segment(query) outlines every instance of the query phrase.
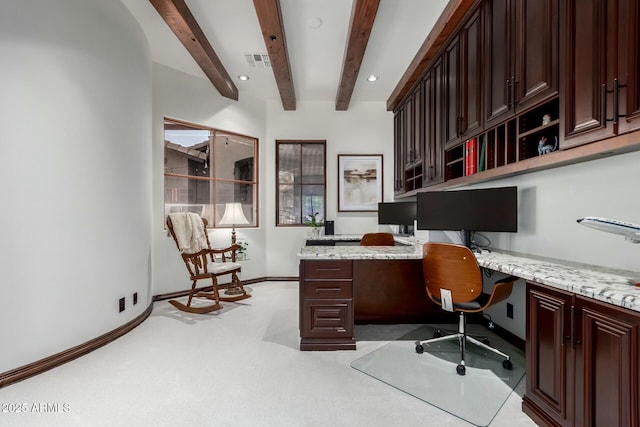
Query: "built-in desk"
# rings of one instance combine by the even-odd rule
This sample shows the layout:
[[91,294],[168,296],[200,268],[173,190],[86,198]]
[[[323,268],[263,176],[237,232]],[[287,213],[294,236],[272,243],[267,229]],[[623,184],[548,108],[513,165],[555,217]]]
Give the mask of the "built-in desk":
[[[640,418],[640,388],[638,379],[640,371],[640,286],[640,273],[606,268],[511,252],[486,250],[475,255],[480,266],[524,279],[527,287],[526,366],[527,383],[522,409],[540,425],[576,426],[599,425],[637,425]],[[422,275],[422,244],[405,246],[381,247],[332,246],[311,246],[300,249],[300,350],[355,349],[353,322],[373,320],[379,323],[394,323],[400,320],[429,323],[442,311],[428,303]]]
[[306,246],[300,252],[300,350],[324,350],[355,349],[355,340],[353,336],[353,325],[369,323],[421,323],[446,322],[455,318],[442,311],[428,299],[423,281],[421,249],[415,245],[373,247],[369,246],[321,246]]

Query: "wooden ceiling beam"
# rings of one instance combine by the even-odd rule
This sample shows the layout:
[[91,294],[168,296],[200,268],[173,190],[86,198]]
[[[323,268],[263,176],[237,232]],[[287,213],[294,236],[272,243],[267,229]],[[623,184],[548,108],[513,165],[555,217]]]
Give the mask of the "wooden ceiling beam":
[[156,10],[192,56],[206,75],[222,96],[238,101],[238,90],[194,17],[186,4],[184,0],[149,0]]
[[343,111],[347,111],[366,49],[371,31],[375,20],[380,0],[355,0],[353,5],[349,27],[347,41],[343,60],[341,76],[335,103],[336,110]]
[[393,91],[387,101],[387,111],[394,111],[426,70],[430,63],[435,57],[447,39],[453,32],[460,23],[465,14],[470,10],[476,0],[450,0],[442,13],[415,56]]
[[279,0],[253,0],[254,6],[260,25],[274,75],[279,91],[284,110],[296,110],[296,100],[291,69],[289,61],[286,40]]

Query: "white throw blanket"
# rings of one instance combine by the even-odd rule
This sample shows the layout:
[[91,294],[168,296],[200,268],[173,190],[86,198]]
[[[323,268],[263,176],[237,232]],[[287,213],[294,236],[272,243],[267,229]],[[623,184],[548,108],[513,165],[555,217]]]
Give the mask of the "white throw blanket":
[[198,214],[189,212],[182,212],[180,213],[173,213],[169,214],[180,252],[191,254],[196,253],[208,247],[203,223],[201,218]]

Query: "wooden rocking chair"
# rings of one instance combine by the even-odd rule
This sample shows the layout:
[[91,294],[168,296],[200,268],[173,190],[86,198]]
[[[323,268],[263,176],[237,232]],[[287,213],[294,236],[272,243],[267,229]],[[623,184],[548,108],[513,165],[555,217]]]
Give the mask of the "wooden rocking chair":
[[[236,262],[236,251],[241,246],[234,244],[227,248],[212,250],[206,229],[208,221],[196,214],[189,213],[169,214],[166,222],[168,230],[176,243],[189,274],[192,284],[187,303],[186,305],[176,300],[170,300],[169,303],[179,310],[192,313],[202,314],[221,309],[220,301],[230,302],[242,300],[251,297],[245,290],[237,274],[241,271],[241,265]],[[186,253],[181,246],[171,219],[175,215],[195,215],[201,220],[192,222],[203,227],[201,231],[206,240],[206,247],[193,253]],[[218,277],[231,274],[231,283],[225,286],[227,296],[220,296],[218,281]],[[196,289],[197,280],[211,279],[212,283],[211,289]],[[207,299],[213,302],[209,305],[195,307],[191,305],[194,297]]]

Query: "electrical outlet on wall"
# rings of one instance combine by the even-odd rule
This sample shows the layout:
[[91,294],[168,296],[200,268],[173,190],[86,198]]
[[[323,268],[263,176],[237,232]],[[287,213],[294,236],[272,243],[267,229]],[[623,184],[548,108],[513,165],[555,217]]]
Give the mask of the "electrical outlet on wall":
[[507,317],[511,319],[515,318],[514,317],[514,308],[513,304],[509,303],[506,304],[507,310]]
[[132,297],[133,303],[133,305],[136,305],[138,301],[138,295],[136,291],[134,294],[133,292],[133,299]]
[[123,312],[125,309],[125,299],[124,297],[119,299],[119,312]]

